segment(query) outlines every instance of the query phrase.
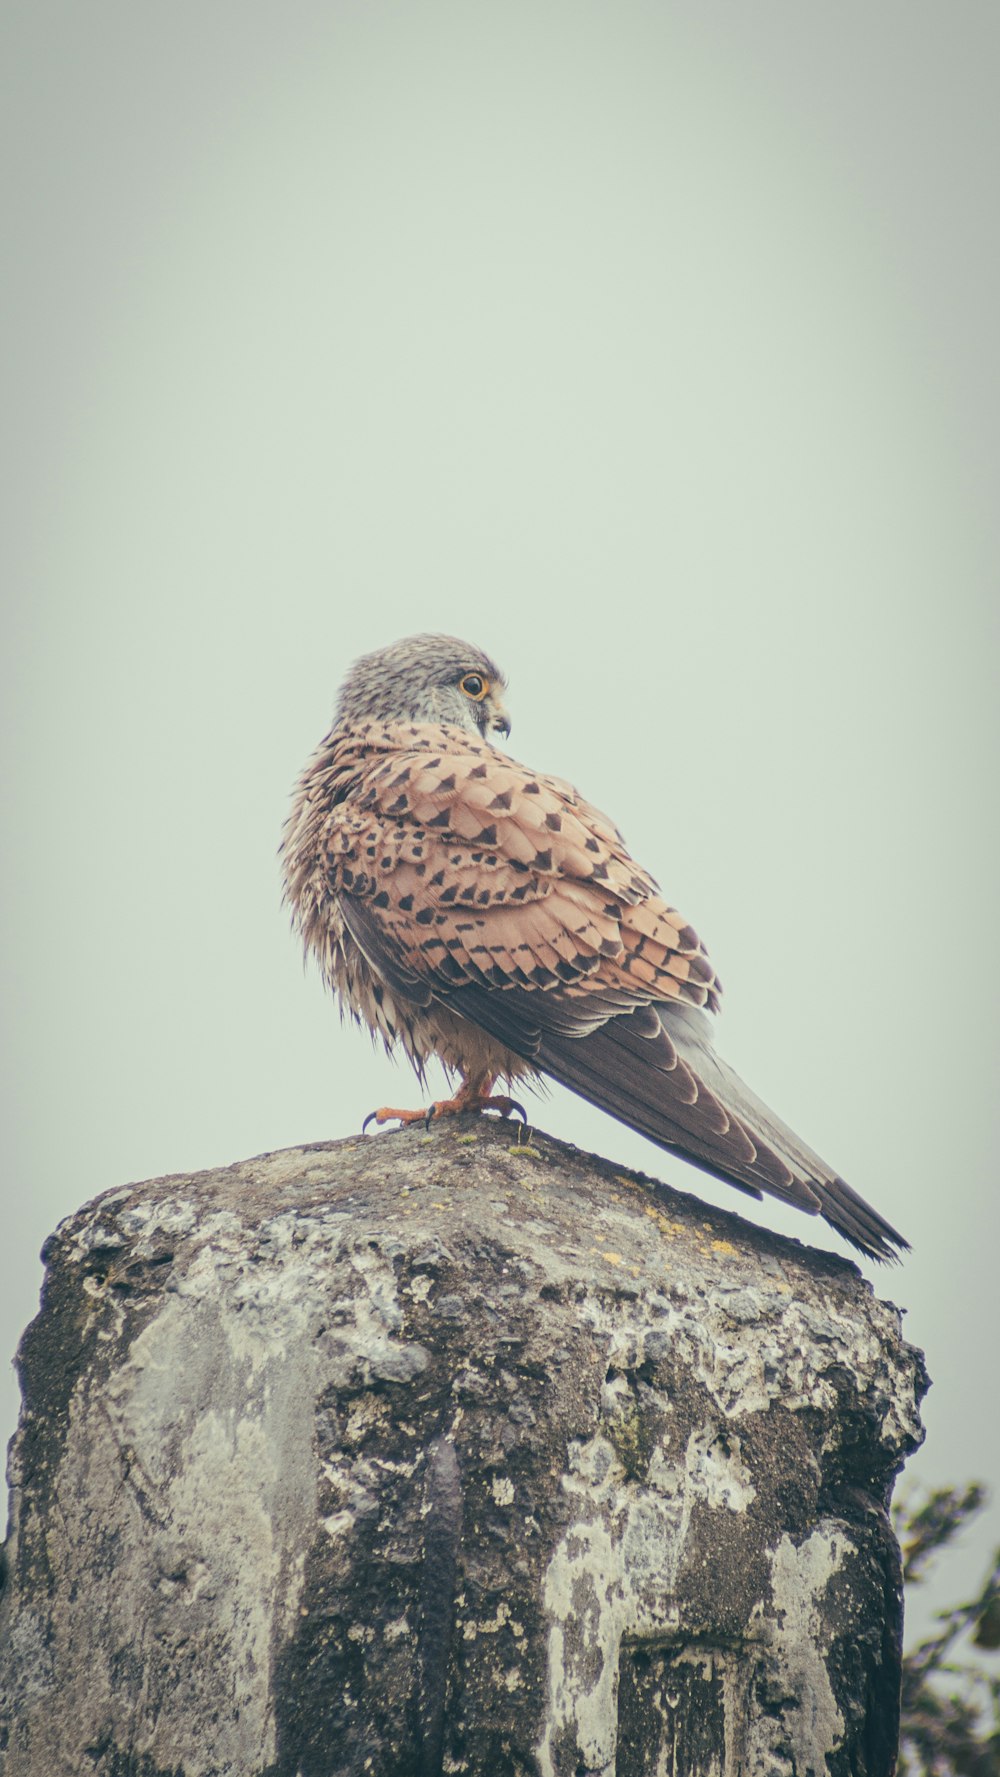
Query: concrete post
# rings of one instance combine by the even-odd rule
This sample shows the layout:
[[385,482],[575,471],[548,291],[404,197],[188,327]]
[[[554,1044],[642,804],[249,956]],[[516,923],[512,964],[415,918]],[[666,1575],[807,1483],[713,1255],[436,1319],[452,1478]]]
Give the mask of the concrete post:
[[104,1194],[49,1240],[43,1308],[21,1343],[23,1414],[11,1451],[12,1513],[0,1610],[0,1771],[4,1777],[488,1777],[764,1777],[890,1777],[897,1735],[901,1602],[898,1556],[885,1511],[893,1475],[918,1441],[923,1365],[857,1269],[548,1139],[493,1122],[467,1121],[268,1155],[225,1170],[160,1180]]

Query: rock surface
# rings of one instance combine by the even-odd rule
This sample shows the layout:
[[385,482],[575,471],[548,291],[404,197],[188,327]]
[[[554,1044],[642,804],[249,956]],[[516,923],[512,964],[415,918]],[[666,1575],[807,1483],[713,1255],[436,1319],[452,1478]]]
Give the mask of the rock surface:
[[444,1772],[541,1777],[700,1777],[775,1773],[888,1777],[895,1759],[901,1599],[897,1553],[885,1512],[891,1477],[918,1441],[922,1362],[852,1264],[800,1246],[539,1135],[467,1121],[266,1155],[235,1167],[108,1192],[63,1225],[47,1244],[44,1304],[19,1353],[25,1407],[11,1451],[12,1515],[0,1612],[0,1772],[9,1777],[427,1777]]

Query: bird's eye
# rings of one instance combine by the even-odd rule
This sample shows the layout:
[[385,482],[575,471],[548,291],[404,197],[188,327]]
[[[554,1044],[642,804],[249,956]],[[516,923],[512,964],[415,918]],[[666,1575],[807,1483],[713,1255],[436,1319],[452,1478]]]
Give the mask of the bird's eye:
[[467,673],[459,682],[461,690],[474,701],[483,701],[490,689],[490,681],[478,673]]

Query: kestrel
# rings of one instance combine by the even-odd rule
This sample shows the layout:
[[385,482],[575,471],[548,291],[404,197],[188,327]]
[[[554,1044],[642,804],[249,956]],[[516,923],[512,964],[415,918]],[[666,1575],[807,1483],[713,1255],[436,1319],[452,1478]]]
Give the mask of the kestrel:
[[[548,1075],[659,1145],[759,1200],[765,1192],[824,1219],[859,1250],[881,1261],[908,1243],[758,1099],[714,1052],[712,1026],[721,986],[696,931],[662,897],[652,877],[633,861],[617,828],[565,781],[532,770],[497,749],[491,737],[510,734],[503,673],[483,651],[453,637],[425,634],[403,640],[358,659],[341,689],[334,723],[299,780],[282,844],[285,891],[298,932],[345,1010],[391,1050],[401,1045],[422,1082],[427,1059],[435,1054],[460,1084],[455,1097],[432,1107],[432,1115],[493,1108],[509,1114],[514,1102],[493,1087]],[[375,1118],[411,1121],[429,1114],[384,1109]]]

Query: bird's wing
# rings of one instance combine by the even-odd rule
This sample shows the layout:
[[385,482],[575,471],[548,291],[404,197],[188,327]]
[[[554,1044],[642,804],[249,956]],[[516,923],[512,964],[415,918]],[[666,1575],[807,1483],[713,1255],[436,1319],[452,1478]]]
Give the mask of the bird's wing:
[[[455,728],[381,729],[327,825],[324,859],[329,886],[371,914],[372,935],[413,977],[442,990],[468,984],[502,990],[517,987],[560,1001],[602,998],[617,1011],[658,998],[716,1007],[721,986],[694,929],[660,897],[652,878],[632,860],[620,833],[608,819],[559,779],[538,774]],[[585,1017],[600,1022],[593,1003]]]
[[415,1002],[447,1004],[538,1068],[641,1133],[756,1197],[765,1192],[824,1217],[863,1250],[885,1258],[902,1239],[759,1101],[713,1052],[709,1019],[698,1008],[716,1009],[720,985],[695,931],[661,897],[652,879],[633,862],[615,825],[560,780],[540,775],[455,728],[380,730],[385,743],[370,749],[328,827],[325,862],[350,930],[374,969]]

